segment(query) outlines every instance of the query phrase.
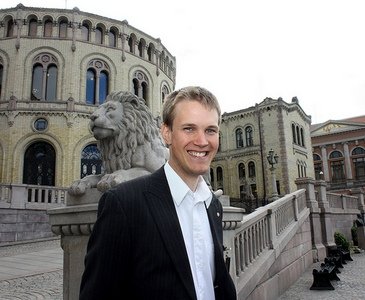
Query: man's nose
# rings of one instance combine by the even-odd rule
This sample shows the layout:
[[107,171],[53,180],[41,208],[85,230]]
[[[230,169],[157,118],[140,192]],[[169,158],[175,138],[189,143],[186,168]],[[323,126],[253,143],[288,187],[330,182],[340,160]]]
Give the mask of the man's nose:
[[196,135],[195,140],[196,141],[194,141],[196,145],[202,146],[206,146],[208,143],[208,142],[205,131],[201,131],[199,130]]

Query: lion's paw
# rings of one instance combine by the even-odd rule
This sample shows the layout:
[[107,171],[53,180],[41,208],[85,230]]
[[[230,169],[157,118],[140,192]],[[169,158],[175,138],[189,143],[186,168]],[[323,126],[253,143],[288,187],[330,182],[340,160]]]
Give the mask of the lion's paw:
[[105,174],[97,184],[97,189],[102,192],[104,192],[117,184],[114,183],[114,178],[113,174]]
[[86,181],[80,180],[76,180],[78,181],[73,182],[71,186],[69,187],[68,192],[71,196],[72,195],[76,196],[84,194],[87,188],[90,188],[90,184]]

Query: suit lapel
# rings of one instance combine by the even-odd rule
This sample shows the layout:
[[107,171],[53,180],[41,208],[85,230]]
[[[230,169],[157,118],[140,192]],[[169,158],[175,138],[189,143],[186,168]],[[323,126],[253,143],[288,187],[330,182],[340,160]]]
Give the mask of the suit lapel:
[[150,177],[152,180],[150,185],[147,189],[146,196],[149,201],[146,201],[152,215],[159,230],[166,248],[173,262],[180,277],[192,299],[196,299],[195,290],[192,276],[188,257],[183,237],[178,218],[171,194],[163,168],[161,168]]
[[214,246],[215,270],[216,275],[215,278],[215,285],[222,280],[219,279],[225,272],[225,266],[223,256],[223,238],[220,232],[222,232],[222,211],[221,206],[218,205],[218,200],[214,195],[211,204],[207,210]]

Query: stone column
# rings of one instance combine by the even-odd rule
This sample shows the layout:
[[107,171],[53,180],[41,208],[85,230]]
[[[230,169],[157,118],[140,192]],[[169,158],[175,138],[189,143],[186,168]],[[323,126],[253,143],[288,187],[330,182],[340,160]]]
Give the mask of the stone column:
[[11,184],[11,204],[10,208],[15,209],[26,209],[26,206],[25,201],[27,201],[28,197],[27,186],[23,184]]
[[327,197],[326,182],[322,180],[315,182],[315,187],[317,191],[318,195],[318,205],[321,211],[320,218],[321,216],[322,234],[322,240],[324,244],[326,247],[331,246],[335,246],[334,235],[331,217],[332,212],[331,211]]
[[[359,208],[363,223],[364,222],[365,223],[365,213],[364,194],[364,189],[362,188],[357,188],[351,190],[353,196],[359,197],[358,198],[358,208]],[[358,244],[359,248],[364,249],[365,249],[365,224],[363,226],[358,226],[357,228],[357,232]]]
[[[225,203],[222,203],[223,207],[223,245],[225,246],[224,257],[226,263],[229,262],[229,271],[236,287],[238,283],[238,278],[236,274],[236,268],[235,247],[236,247],[235,240],[235,235],[236,229],[240,228],[242,225],[243,216],[245,211],[244,209],[235,207],[225,206]],[[220,197],[221,203],[222,201]]]
[[327,255],[326,247],[323,243],[323,237],[321,221],[321,210],[319,207],[318,202],[316,198],[316,193],[314,187],[315,180],[308,178],[300,178],[295,181],[298,189],[306,189],[306,200],[307,206],[310,210],[310,222],[313,248],[317,252],[313,256],[315,260],[320,261],[324,259]]
[[324,179],[325,181],[329,181],[329,173],[328,164],[327,151],[325,146],[322,146],[321,149],[322,161],[323,165]]
[[84,269],[84,260],[87,245],[92,228],[96,220],[97,212],[97,207],[101,194],[97,189],[88,189],[85,194],[79,197],[68,195],[66,207],[52,209],[48,211],[50,223],[52,227],[52,231],[56,234],[61,236],[61,246],[64,252],[63,265],[63,300],[74,300],[79,298],[79,290],[81,281],[81,277]]
[[351,163],[349,151],[349,147],[347,142],[346,141],[343,145],[344,149],[345,167],[346,173],[346,178],[349,179],[353,179],[351,167]]

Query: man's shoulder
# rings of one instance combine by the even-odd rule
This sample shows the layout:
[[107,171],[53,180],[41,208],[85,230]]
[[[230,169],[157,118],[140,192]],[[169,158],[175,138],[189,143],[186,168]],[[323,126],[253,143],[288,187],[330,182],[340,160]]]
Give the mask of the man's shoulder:
[[118,192],[122,190],[134,190],[138,189],[138,191],[143,191],[147,189],[156,182],[161,182],[162,178],[166,178],[163,168],[163,167],[150,174],[142,176],[123,182],[119,184],[113,188],[111,190],[115,192]]

